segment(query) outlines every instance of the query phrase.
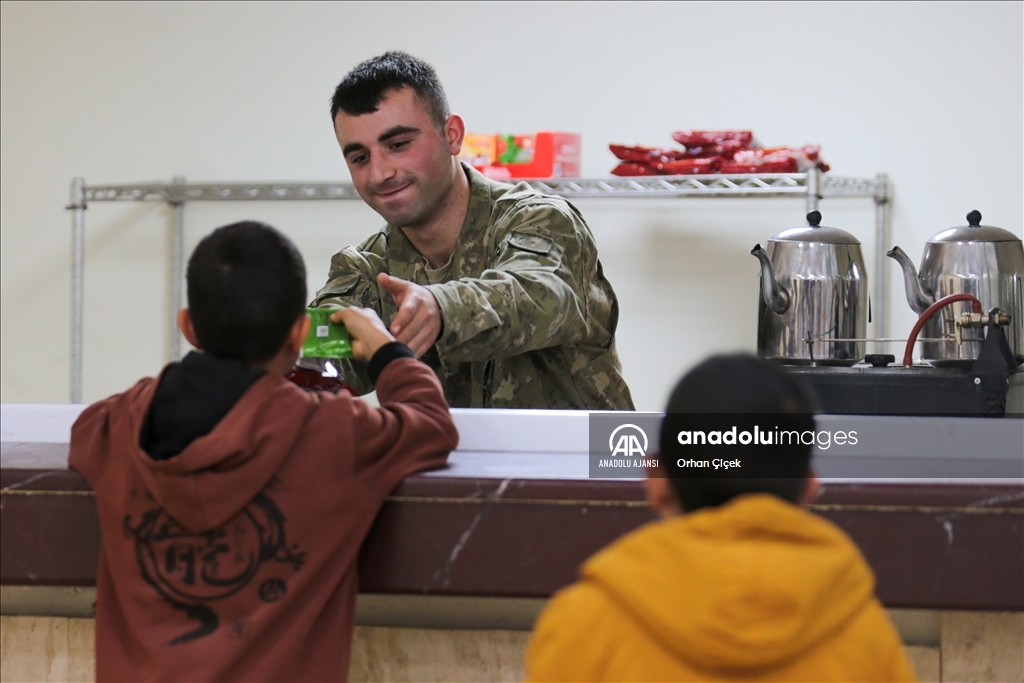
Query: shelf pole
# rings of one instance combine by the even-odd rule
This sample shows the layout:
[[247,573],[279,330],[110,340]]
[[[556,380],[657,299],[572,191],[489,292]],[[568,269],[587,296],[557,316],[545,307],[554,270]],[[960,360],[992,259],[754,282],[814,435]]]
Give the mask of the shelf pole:
[[821,178],[820,171],[817,167],[813,167],[807,170],[807,188],[806,203],[807,201],[806,214],[818,209],[818,204],[821,197]]
[[[173,211],[173,219],[171,239],[171,258],[170,273],[171,281],[169,310],[169,353],[171,361],[181,360],[181,335],[177,327],[177,313],[182,308],[183,296],[183,280],[184,220],[185,202],[177,187],[173,187],[170,201]],[[186,186],[186,178],[180,174],[172,178],[172,186]]]
[[82,402],[83,356],[84,249],[84,219],[87,206],[85,199],[85,178],[73,178],[70,188],[70,203],[66,208],[72,212],[72,261],[71,290],[71,338],[70,361],[70,402],[78,404]]
[[876,205],[875,234],[875,253],[874,258],[875,280],[874,305],[875,337],[888,338],[890,331],[889,308],[890,284],[891,269],[885,254],[892,241],[891,216],[891,185],[886,173],[878,173],[876,177],[876,190],[874,198]]

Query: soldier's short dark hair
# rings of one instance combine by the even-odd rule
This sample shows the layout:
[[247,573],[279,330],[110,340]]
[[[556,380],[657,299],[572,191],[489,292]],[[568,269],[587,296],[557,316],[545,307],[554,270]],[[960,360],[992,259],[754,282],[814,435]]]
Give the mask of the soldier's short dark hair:
[[[676,460],[676,439],[671,427],[673,415],[707,414],[740,415],[792,414],[806,420],[813,429],[812,415],[817,411],[817,400],[808,384],[771,363],[748,354],[714,355],[695,367],[680,380],[670,396],[661,435],[663,463]],[[797,502],[804,491],[810,471],[811,446],[800,443],[786,446],[781,458],[778,450],[758,461],[756,450],[743,464],[745,470],[758,471],[757,478],[718,478],[712,477],[670,478],[672,489],[683,509],[689,511],[721,505],[740,495],[750,493],[768,493],[793,503]]]
[[340,111],[352,116],[357,116],[377,111],[381,102],[395,91],[405,87],[411,88],[427,107],[433,121],[439,129],[443,127],[450,114],[447,98],[433,68],[424,61],[399,51],[391,51],[363,62],[346,75],[336,88],[331,101],[331,117],[332,125]]
[[271,226],[255,221],[243,221],[218,228],[200,241],[189,260],[186,274],[188,303],[195,332],[203,349],[217,357],[237,359],[250,365],[268,360],[278,353],[297,319],[305,313],[306,291],[306,275],[303,259],[291,240]]

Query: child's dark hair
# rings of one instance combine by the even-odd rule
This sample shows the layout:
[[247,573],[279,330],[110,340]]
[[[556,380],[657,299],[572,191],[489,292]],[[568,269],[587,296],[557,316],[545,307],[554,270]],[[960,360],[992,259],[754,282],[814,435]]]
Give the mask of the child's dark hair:
[[[673,426],[673,415],[707,414],[742,415],[790,414],[808,423],[807,428],[813,429],[812,415],[817,411],[817,400],[807,384],[775,365],[747,354],[714,355],[696,366],[681,379],[670,396],[661,435],[663,462],[673,462],[681,455]],[[797,502],[806,486],[811,456],[811,445],[795,444],[787,447],[783,458],[778,457],[779,450],[759,460],[756,449],[744,463],[744,471],[756,471],[758,476],[751,478],[671,478],[672,488],[682,508],[687,511],[722,505],[737,496],[748,493],[770,493],[790,502]],[[699,457],[692,450],[684,457]]]
[[434,70],[430,65],[403,52],[391,51],[363,62],[350,71],[337,87],[331,100],[331,121],[334,122],[339,111],[354,116],[375,112],[382,101],[393,92],[404,87],[410,87],[427,106],[434,124],[439,128],[443,127],[450,114],[447,98]]
[[190,314],[198,340],[205,351],[218,357],[236,359],[250,365],[268,360],[280,350],[297,319],[305,313],[306,277],[303,259],[290,239],[269,225],[254,221],[243,221],[219,228],[201,240],[189,260],[187,271],[187,292]]

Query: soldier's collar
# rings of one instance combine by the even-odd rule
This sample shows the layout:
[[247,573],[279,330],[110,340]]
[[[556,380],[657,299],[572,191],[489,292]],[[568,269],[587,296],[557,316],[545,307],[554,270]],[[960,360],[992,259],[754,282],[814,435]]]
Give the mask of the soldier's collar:
[[486,177],[474,168],[464,162],[460,162],[467,176],[470,187],[470,197],[467,212],[460,235],[460,245],[473,242],[473,240],[482,238],[491,221],[491,215],[493,207],[492,186],[498,183]]

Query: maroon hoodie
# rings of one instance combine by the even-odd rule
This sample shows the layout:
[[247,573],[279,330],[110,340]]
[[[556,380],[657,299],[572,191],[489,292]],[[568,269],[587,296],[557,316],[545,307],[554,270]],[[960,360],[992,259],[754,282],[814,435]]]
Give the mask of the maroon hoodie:
[[96,605],[97,681],[181,680],[341,681],[347,678],[357,587],[356,553],[386,495],[410,472],[443,465],[458,439],[438,382],[431,368],[409,357],[387,363],[376,382],[381,408],[373,408],[347,394],[307,393],[276,374],[255,374],[225,406],[226,413],[209,432],[191,441],[177,454],[160,460],[139,446],[159,380],[144,378],[131,389],[90,406],[72,427],[70,463],[95,489],[102,534]]

